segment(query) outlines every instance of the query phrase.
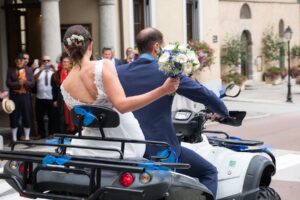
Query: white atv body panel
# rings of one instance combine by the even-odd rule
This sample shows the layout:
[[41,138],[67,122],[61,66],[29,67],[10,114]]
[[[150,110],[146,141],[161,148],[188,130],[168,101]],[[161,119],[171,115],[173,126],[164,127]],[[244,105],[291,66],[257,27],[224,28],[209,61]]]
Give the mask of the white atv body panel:
[[193,150],[210,162],[217,168],[218,172],[218,182],[217,199],[219,199],[237,194],[242,193],[242,191],[246,174],[249,164],[254,156],[258,154],[252,153],[248,153],[242,152],[244,153],[237,152],[224,147],[212,146],[208,141],[207,137],[203,133],[203,141],[199,143],[192,143],[194,144],[182,142],[181,145],[185,147]]

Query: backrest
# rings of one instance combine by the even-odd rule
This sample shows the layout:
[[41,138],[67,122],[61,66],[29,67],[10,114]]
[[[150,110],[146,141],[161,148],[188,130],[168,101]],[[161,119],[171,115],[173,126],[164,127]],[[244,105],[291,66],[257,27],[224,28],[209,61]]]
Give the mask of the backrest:
[[116,127],[120,124],[119,116],[117,112],[109,108],[100,106],[88,105],[81,105],[79,106],[75,106],[71,111],[71,115],[73,123],[78,127],[85,126],[83,127],[100,128],[98,127],[105,128],[111,128]]

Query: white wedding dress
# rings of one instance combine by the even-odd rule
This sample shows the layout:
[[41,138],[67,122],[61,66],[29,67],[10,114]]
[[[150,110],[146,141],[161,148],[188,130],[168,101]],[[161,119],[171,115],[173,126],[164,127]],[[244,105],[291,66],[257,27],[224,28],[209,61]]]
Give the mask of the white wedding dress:
[[[138,122],[132,113],[133,112],[129,112],[124,114],[119,113],[116,109],[113,108],[119,115],[120,119],[120,125],[115,128],[104,128],[104,132],[106,137],[122,138],[142,140],[145,140],[144,136]],[[103,64],[101,60],[96,62],[95,67],[95,84],[97,88],[98,94],[95,103],[88,105],[94,105],[103,106],[107,107],[112,108],[112,105],[107,96],[104,89],[102,79],[102,72]],[[115,158],[120,156],[118,153],[110,151],[96,150],[86,149],[72,148],[68,153],[75,155],[93,156],[100,157],[111,157]],[[121,143],[117,142],[108,142],[76,139],[72,139],[71,145],[80,145],[92,147],[96,147],[111,148],[120,149]],[[144,154],[145,150],[145,144],[126,143],[125,146],[124,158],[142,158]],[[87,105],[75,99],[64,89],[63,84],[61,86],[61,91],[65,102],[70,109],[77,105]],[[100,137],[101,135],[98,128],[90,128],[84,127],[81,135],[88,136],[95,136]]]

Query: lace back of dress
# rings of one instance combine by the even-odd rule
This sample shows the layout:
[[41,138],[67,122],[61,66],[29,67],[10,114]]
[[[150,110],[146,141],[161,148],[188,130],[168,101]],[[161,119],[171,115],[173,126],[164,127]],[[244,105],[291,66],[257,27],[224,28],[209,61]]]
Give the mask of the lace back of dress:
[[103,62],[101,59],[99,62],[98,60],[95,66],[95,83],[98,93],[96,100],[96,104],[99,105],[103,106],[112,107],[112,105],[108,100],[104,87],[102,77]]

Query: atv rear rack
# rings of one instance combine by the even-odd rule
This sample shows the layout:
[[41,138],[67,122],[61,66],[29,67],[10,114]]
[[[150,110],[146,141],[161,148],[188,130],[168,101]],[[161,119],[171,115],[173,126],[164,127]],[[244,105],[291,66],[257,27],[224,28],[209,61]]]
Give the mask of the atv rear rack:
[[[147,169],[144,167],[140,167],[139,164],[148,162],[123,159],[99,158],[79,156],[71,156],[71,159],[63,165],[42,165],[44,157],[50,154],[58,158],[63,157],[63,156],[57,153],[41,152],[36,152],[20,150],[14,150],[10,151],[0,151],[0,158],[4,160],[17,161],[23,162],[24,168],[21,181],[16,176],[7,174],[0,174],[0,179],[6,179],[14,182],[17,187],[18,192],[25,197],[40,198],[67,199],[74,200],[84,199],[89,200],[94,199],[103,193],[115,191],[139,195],[143,195],[144,191],[139,189],[122,188],[109,186],[110,187],[101,187],[101,174],[102,170],[107,170],[119,172],[144,173]],[[87,198],[72,196],[68,196],[56,194],[39,192],[27,190],[30,184],[33,188],[38,186],[36,181],[37,173],[41,170],[46,170],[51,171],[85,175],[89,177],[88,194]],[[191,165],[180,163],[172,163],[154,162],[150,164],[161,167],[167,167],[171,169],[188,169]],[[55,144],[50,144],[50,146],[55,146]],[[62,145],[66,147],[71,145]],[[59,143],[57,146],[61,146]]]

